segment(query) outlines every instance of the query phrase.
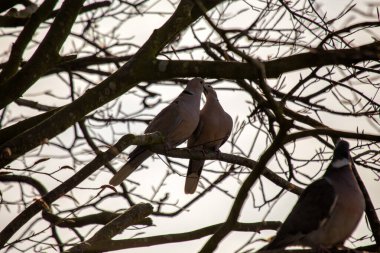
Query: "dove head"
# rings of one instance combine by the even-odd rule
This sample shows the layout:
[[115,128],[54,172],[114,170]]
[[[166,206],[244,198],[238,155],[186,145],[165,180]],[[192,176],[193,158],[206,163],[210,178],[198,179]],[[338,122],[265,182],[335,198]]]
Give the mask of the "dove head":
[[206,97],[213,97],[217,98],[217,95],[215,91],[212,87],[211,85],[207,84],[205,84],[204,87],[204,93]]
[[187,85],[185,89],[186,93],[197,94],[201,94],[204,88],[204,80],[200,78],[195,78],[191,80],[190,80]]
[[333,160],[333,167],[338,168],[349,165],[350,163],[349,143],[348,142],[343,140],[339,140],[336,145],[336,147],[334,151]]

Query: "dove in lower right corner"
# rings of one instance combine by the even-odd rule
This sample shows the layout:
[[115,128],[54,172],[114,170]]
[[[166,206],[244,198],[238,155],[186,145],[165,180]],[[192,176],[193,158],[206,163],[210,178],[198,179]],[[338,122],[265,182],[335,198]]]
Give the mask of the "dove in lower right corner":
[[[188,148],[191,149],[207,151],[214,151],[218,152],[220,147],[227,141],[232,131],[233,123],[231,116],[227,113],[224,110],[219,102],[216,92],[210,85],[206,84],[204,89],[204,93],[206,97],[206,102],[200,113],[200,119],[197,128],[188,141]],[[185,185],[185,194],[193,194],[196,190],[205,161],[206,160],[198,160],[190,159],[187,174]]]
[[276,237],[267,245],[258,251],[283,249],[288,246],[295,245],[309,246],[313,248],[324,250],[335,247],[343,246],[344,242],[353,232],[357,226],[362,216],[365,209],[365,200],[354,174],[352,170],[352,162],[349,151],[349,143],[341,139],[337,144],[333,154],[333,158],[323,177],[313,182],[304,190],[296,204],[278,231]]

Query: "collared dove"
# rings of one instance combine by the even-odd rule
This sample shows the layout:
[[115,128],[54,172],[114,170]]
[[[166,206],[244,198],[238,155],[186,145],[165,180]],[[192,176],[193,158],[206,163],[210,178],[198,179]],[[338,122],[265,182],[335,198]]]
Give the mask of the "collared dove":
[[[191,79],[182,93],[172,102],[159,113],[150,123],[144,132],[145,133],[150,133],[158,131],[165,137],[165,148],[173,148],[187,140],[195,130],[199,122],[200,108],[200,101],[203,89],[204,89],[204,81],[200,78]],[[110,180],[110,184],[115,185],[119,185],[126,178],[145,160],[153,154],[153,152],[142,146],[138,146],[130,153],[128,161]]]
[[[219,151],[219,149],[227,140],[232,130],[233,122],[229,114],[224,111],[218,100],[215,90],[209,85],[205,85],[204,92],[206,96],[206,102],[200,113],[200,119],[197,128],[188,141],[188,148],[198,150]],[[197,187],[201,172],[205,161],[203,160],[194,160],[190,159],[185,185],[185,193],[190,194],[194,193]]]
[[298,201],[279,230],[275,238],[266,246],[259,251],[266,250],[281,249],[291,245],[302,245],[320,249],[342,246],[347,238],[352,234],[359,222],[365,209],[365,203],[363,195],[353,174],[348,142],[342,140],[337,143],[332,160],[323,177],[310,184],[301,195]]

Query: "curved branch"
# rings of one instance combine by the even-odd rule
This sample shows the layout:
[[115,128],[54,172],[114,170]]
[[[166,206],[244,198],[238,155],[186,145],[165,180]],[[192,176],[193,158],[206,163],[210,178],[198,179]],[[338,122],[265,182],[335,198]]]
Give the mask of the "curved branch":
[[[370,60],[380,60],[380,42],[375,42],[350,49],[318,50],[313,49],[309,52],[289,56],[270,61],[266,61],[262,62],[265,68],[266,78],[277,78],[282,74],[293,71],[308,68],[332,65],[350,65],[358,62]],[[156,79],[162,79],[178,77],[197,76],[212,78],[239,79],[257,80],[258,76],[252,64],[236,62],[212,61],[202,61],[158,60],[155,64],[158,71]]]
[[[46,140],[51,138],[62,132],[84,117],[88,113],[130,90],[137,83],[152,76],[157,72],[153,63],[155,57],[164,47],[168,43],[180,32],[195,20],[200,17],[201,13],[198,8],[195,8],[193,1],[187,0],[182,0],[171,18],[160,28],[155,30],[147,41],[133,57],[115,73],[93,88],[88,90],[85,94],[72,103],[64,107],[48,119],[10,140],[0,146],[0,166],[4,166],[26,152],[46,142]],[[13,82],[12,86],[22,90],[26,85],[31,84],[31,80],[27,79],[20,88],[17,82]],[[207,9],[212,8],[223,0],[207,1]],[[2,100],[0,95],[0,104],[6,105],[11,102],[9,94],[1,92],[1,94],[7,94],[7,100]],[[5,156],[1,153],[4,149],[11,150],[11,156]],[[28,78],[26,74],[21,76]],[[50,54],[45,52],[46,56]],[[82,1],[74,0],[80,2]]]
[[160,133],[154,133],[141,136],[127,135],[123,136],[115,145],[111,147],[105,152],[98,154],[94,159],[75,174],[60,185],[42,197],[42,198],[39,202],[35,202],[29,206],[8,224],[0,233],[0,248],[2,248],[15,233],[36,214],[44,208],[40,203],[43,202],[49,205],[71,190],[106,163],[114,158],[122,151],[126,148],[131,145],[156,144],[164,142]]
[[[100,242],[93,245],[93,251],[102,252],[118,250],[130,248],[143,247],[166,244],[167,243],[173,243],[194,240],[210,235],[216,232],[224,223],[221,223],[188,232],[175,234],[169,234],[147,237],[130,239],[122,240],[113,240],[105,242]],[[233,231],[250,232],[258,232],[262,230],[276,230],[281,224],[281,222],[275,221],[266,221],[268,222],[250,223],[236,223],[233,227]]]
[[[26,24],[29,19],[29,18],[14,17],[8,16],[0,16],[0,27],[13,27],[22,26]],[[84,6],[81,9],[79,13],[81,14],[87,12],[98,9],[98,8],[107,7],[111,5],[111,2],[106,0],[106,1],[92,3]],[[43,20],[45,21],[50,19],[56,17],[60,10],[61,9],[58,9],[53,11]],[[4,1],[0,2],[1,4],[11,2],[10,0],[6,1]],[[0,8],[0,13],[1,11],[1,6]]]
[[248,195],[248,193],[253,185],[265,169],[266,164],[280,147],[282,142],[285,137],[288,130],[287,125],[281,127],[278,134],[273,141],[273,142],[265,152],[261,156],[259,160],[254,169],[246,179],[239,190],[239,191],[231,209],[228,217],[226,221],[207,242],[201,250],[200,252],[203,253],[213,252],[217,247],[218,245],[231,230],[236,223],[238,218],[240,214],[241,209]]
[[[104,225],[108,223],[119,216],[120,216],[120,213],[108,212],[106,211],[94,214],[87,215],[79,217],[65,218],[61,218],[57,215],[50,213],[52,212],[43,211],[42,216],[45,220],[53,224],[58,227],[62,227],[71,228],[80,227],[97,224]],[[152,220],[149,218],[139,222],[135,225],[144,225],[148,226],[152,225]]]
[[[0,85],[0,108],[3,108],[14,100],[18,98],[40,78],[46,71],[60,61],[59,51],[67,37],[83,4],[84,0],[65,0],[63,3],[59,13],[55,19],[48,32],[29,61],[24,65],[22,69],[9,79],[1,79],[6,81]],[[13,62],[8,62],[9,66],[15,66]],[[12,68],[12,72],[8,73],[12,75],[14,71],[13,67]],[[5,74],[5,78],[9,77],[7,72]],[[15,59],[21,59],[21,55]],[[56,2],[51,0],[48,2]]]
[[284,141],[287,142],[285,143],[290,142],[307,137],[323,135],[326,135],[335,138],[345,138],[356,139],[380,142],[380,136],[378,135],[367,134],[361,133],[357,133],[342,131],[336,130],[329,128],[325,127],[327,128],[321,128],[306,130],[290,134],[286,137]]
[[[154,80],[185,76],[202,76],[224,78],[236,78],[240,79],[245,78],[255,80],[257,71],[252,71],[252,65],[248,64],[232,62],[182,61],[164,61],[158,60],[151,63],[147,59],[155,56],[156,50],[160,50],[156,44],[161,40],[170,40],[167,38],[161,38],[161,33],[156,30],[148,41],[139,52],[129,62],[108,78],[94,88],[89,90],[81,97],[72,103],[62,108],[54,115],[47,120],[28,130],[17,136],[0,146],[0,150],[7,148],[12,149],[12,156],[8,157],[0,156],[0,166],[4,166],[26,152],[37,146],[60,133],[78,121],[91,111],[108,102],[132,88],[138,82],[145,80]],[[333,64],[349,64],[364,60],[379,59],[380,51],[380,42],[374,43],[351,49],[332,50],[306,53],[287,57],[265,63],[265,70],[268,77],[276,77],[285,72],[308,67]],[[164,31],[173,22],[169,22],[162,27]],[[151,48],[145,49],[155,44],[155,50]],[[283,112],[288,113],[286,107]],[[28,136],[31,138],[24,138]]]
[[10,56],[1,73],[0,74],[0,89],[4,88],[3,87],[3,82],[10,78],[10,77],[16,73],[21,63],[24,51],[42,22],[49,16],[58,1],[56,0],[48,0],[44,1],[34,14],[28,20],[24,28],[13,45],[10,54]]
[[105,246],[109,246],[109,241],[115,236],[120,233],[128,227],[135,224],[140,221],[153,212],[153,206],[149,204],[145,203],[140,203],[133,206],[120,215],[116,218],[111,221],[94,234],[91,238],[84,242],[70,249],[69,252],[99,252],[97,245],[98,244]]
[[0,182],[17,182],[24,183],[28,184],[33,187],[38,191],[41,196],[44,196],[48,192],[44,185],[40,182],[28,176],[16,175],[0,175]]
[[351,163],[353,164],[353,171],[359,185],[364,196],[365,202],[365,212],[368,218],[370,227],[372,231],[376,244],[377,248],[376,251],[379,252],[380,250],[380,222],[378,216],[377,218],[376,209],[372,202],[369,194],[363,182],[360,177],[356,168],[355,163]]
[[[380,48],[380,41],[348,49],[336,49],[332,50],[312,49],[308,52],[288,56],[273,60],[260,62],[264,65],[267,78],[276,78],[285,73],[303,69],[333,65],[351,65],[359,62],[371,60],[379,60]],[[256,80],[258,76],[252,64],[241,62],[193,60],[155,60],[152,67],[157,71],[154,73],[150,73],[150,76],[145,76],[146,80],[162,80],[181,77],[198,76],[210,78],[237,79],[243,79]],[[69,69],[79,71],[91,65],[97,65],[128,61],[132,56],[128,55],[120,57],[107,57],[89,56],[69,61],[62,62],[58,67],[50,72],[55,73]]]
[[[258,162],[244,157],[223,153],[209,152],[205,151],[182,149],[165,150],[159,149],[150,149],[158,154],[165,155],[169,156],[169,157],[193,159],[196,160],[217,160],[239,165],[247,167],[253,170],[258,167]],[[266,167],[264,167],[263,170],[262,175],[272,182],[280,187],[297,195],[299,195],[302,193],[303,189],[289,182],[276,174]]]

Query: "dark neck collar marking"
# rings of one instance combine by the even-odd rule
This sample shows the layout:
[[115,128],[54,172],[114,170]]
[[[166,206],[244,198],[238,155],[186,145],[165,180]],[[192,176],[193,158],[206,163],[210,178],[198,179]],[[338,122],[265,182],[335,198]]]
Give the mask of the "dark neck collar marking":
[[190,95],[195,95],[193,93],[187,90],[184,90],[183,93]]

